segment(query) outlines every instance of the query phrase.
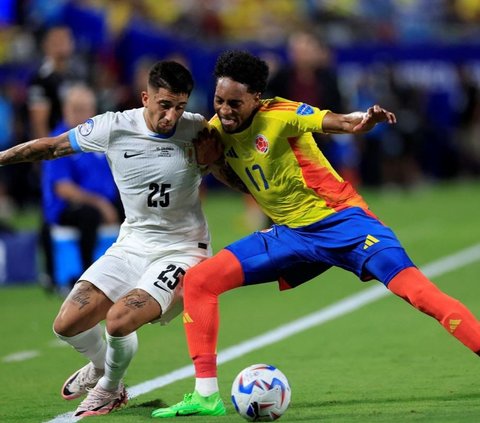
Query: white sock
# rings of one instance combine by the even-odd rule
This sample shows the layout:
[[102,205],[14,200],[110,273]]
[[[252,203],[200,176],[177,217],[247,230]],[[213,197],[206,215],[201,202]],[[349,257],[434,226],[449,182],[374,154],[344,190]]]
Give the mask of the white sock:
[[73,348],[91,361],[96,369],[104,369],[107,346],[103,336],[103,330],[99,323],[96,326],[72,337],[62,336],[54,331],[55,335],[60,339],[70,344]]
[[110,391],[115,391],[119,387],[121,379],[123,378],[130,362],[137,350],[138,344],[137,334],[135,332],[123,337],[113,337],[106,332],[107,346],[105,365],[105,372],[103,377],[99,380],[98,384],[104,389]]
[[219,391],[218,382],[217,378],[215,377],[212,377],[208,378],[196,378],[195,385],[195,389],[201,396],[206,397],[211,395],[214,393]]

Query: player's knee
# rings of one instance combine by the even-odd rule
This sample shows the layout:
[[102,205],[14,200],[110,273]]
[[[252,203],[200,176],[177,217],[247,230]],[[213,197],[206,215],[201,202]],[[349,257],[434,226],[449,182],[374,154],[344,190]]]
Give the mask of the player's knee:
[[68,336],[70,336],[66,333],[68,332],[68,327],[60,316],[58,314],[54,321],[53,326],[53,330],[55,334],[55,335]]
[[128,335],[137,329],[137,325],[135,321],[136,320],[133,311],[128,308],[124,307],[118,307],[112,306],[107,314],[105,323],[106,327],[107,333],[115,337],[120,337]]
[[184,287],[185,295],[192,295],[195,297],[207,293],[211,293],[211,285],[207,282],[211,279],[209,275],[200,268],[203,266],[197,265],[197,266],[190,268],[186,273],[184,277]]
[[430,287],[428,287],[423,284],[419,284],[413,286],[408,293],[408,298],[412,305],[422,311],[426,311],[427,307],[430,302],[432,293]]
[[440,291],[438,287],[429,280],[416,268],[409,268],[400,273],[389,285],[389,287],[392,291],[412,304],[413,306],[421,311],[431,313],[432,305],[439,301],[443,298],[444,294]]
[[222,250],[216,255],[187,270],[184,279],[184,296],[192,299],[207,295],[210,296],[218,296],[224,292],[242,285],[244,279],[243,272],[241,265],[237,258],[230,252],[226,250]]
[[184,296],[188,296],[191,298],[197,298],[203,296],[217,296],[224,292],[222,280],[224,280],[220,274],[214,275],[204,272],[194,267],[187,271],[184,280]]
[[82,332],[82,329],[78,323],[67,318],[64,314],[60,312],[55,319],[53,325],[53,330],[55,335],[59,335],[63,337],[71,337],[76,335]]

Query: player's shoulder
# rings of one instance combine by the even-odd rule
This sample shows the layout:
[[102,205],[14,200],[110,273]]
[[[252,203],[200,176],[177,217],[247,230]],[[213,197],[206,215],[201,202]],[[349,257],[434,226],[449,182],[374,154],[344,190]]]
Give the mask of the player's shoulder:
[[207,124],[206,118],[202,115],[198,113],[189,112],[185,111],[182,115],[178,122],[177,127],[181,128],[190,129],[195,130],[193,131],[198,131],[204,128]]
[[265,124],[265,120],[269,126],[274,123],[279,125],[283,125],[296,120],[297,116],[296,115],[300,103],[280,97],[275,97],[268,99],[262,99],[258,110],[255,117],[254,123],[260,125]]
[[131,109],[120,111],[116,111],[114,112],[110,111],[105,113],[105,115],[109,116],[111,119],[117,121],[134,122],[140,119],[143,115],[143,109],[145,108],[133,108],[135,109]]
[[181,119],[183,119],[187,121],[201,122],[202,123],[206,121],[205,117],[202,115],[198,113],[191,112],[185,111],[183,114]]
[[326,111],[322,110],[317,107],[301,102],[289,100],[281,97],[275,97],[271,99],[262,100],[259,113],[270,118],[276,117],[281,120],[286,120],[291,122],[300,119],[313,117],[316,118],[320,115],[323,115]]
[[120,130],[135,131],[142,131],[143,113],[143,108],[136,108],[120,111],[108,111],[96,116],[93,120],[101,122],[105,125],[110,128],[111,131]]
[[102,120],[120,123],[121,122],[131,122],[135,121],[138,117],[139,109],[129,109],[131,110],[115,111],[106,111],[95,116],[94,119],[97,120]]
[[184,112],[178,121],[176,128],[175,137],[176,138],[188,141],[190,141],[197,136],[198,132],[208,126],[206,119],[201,114],[189,112]]
[[221,129],[221,123],[220,119],[216,113],[210,118],[210,119],[208,123],[210,127],[213,127],[219,130]]
[[196,127],[203,128],[207,125],[207,121],[204,116],[199,113],[187,112],[183,112],[183,114],[182,115],[178,121],[178,125],[182,126],[192,126]]
[[259,112],[262,113],[288,112],[296,112],[301,103],[283,98],[279,96],[267,99],[261,99],[260,104]]

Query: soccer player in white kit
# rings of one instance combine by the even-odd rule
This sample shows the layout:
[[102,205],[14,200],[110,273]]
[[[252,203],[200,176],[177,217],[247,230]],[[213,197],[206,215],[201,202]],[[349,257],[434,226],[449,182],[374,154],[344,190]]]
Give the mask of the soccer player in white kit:
[[[122,379],[131,360],[137,349],[137,329],[148,322],[166,323],[182,311],[182,278],[187,269],[211,255],[210,236],[199,198],[202,169],[201,151],[196,154],[193,140],[201,130],[205,130],[207,123],[203,116],[184,111],[193,86],[192,76],[186,68],[173,61],[157,62],[151,69],[146,90],[141,94],[144,107],[122,112],[108,112],[91,118],[81,125],[56,137],[36,139],[0,152],[0,165],[54,158],[82,152],[102,152],[106,154],[124,206],[126,218],[121,227],[117,241],[82,275],[64,302],[54,322],[53,329],[58,338],[68,343],[89,360],[88,364],[69,377],[62,388],[61,394],[67,401],[89,393],[76,410],[75,416],[106,414],[126,403],[127,395]],[[102,320],[106,321],[105,341],[100,324]]]

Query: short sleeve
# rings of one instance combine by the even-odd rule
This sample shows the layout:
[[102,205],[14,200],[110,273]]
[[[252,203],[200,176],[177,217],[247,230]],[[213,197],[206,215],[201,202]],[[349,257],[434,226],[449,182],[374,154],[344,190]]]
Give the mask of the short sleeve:
[[322,126],[324,117],[330,110],[322,110],[316,107],[309,105],[305,103],[299,103],[299,104],[295,111],[289,113],[288,122],[289,124],[298,130],[298,132],[310,132],[323,133],[323,128]]
[[111,130],[114,114],[113,112],[108,112],[89,119],[70,131],[69,138],[72,146],[76,151],[99,152],[106,152],[109,143]]

